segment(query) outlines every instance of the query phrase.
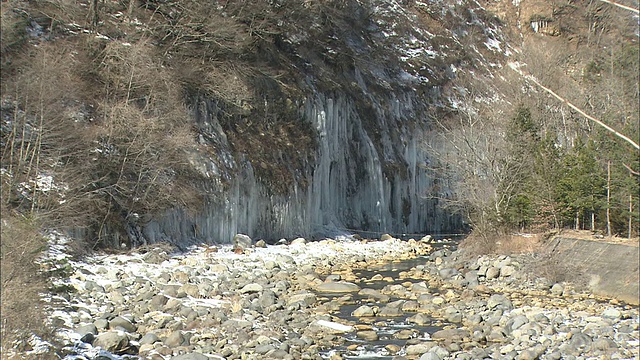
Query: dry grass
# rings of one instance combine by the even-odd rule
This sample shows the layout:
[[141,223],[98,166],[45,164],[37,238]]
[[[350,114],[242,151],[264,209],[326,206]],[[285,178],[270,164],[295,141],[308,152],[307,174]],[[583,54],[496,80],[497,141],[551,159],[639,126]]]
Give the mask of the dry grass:
[[24,354],[31,349],[27,340],[34,334],[43,339],[50,339],[52,332],[45,324],[46,317],[43,308],[43,304],[39,294],[47,291],[47,282],[36,261],[46,246],[46,242],[39,233],[37,225],[28,219],[16,216],[6,216],[8,211],[3,211],[0,243],[1,247],[1,302],[0,306],[2,359],[21,358],[33,358],[44,359],[52,357],[45,354],[34,355],[30,357]]
[[470,256],[489,254],[500,254],[508,255],[513,254],[532,253],[541,249],[544,241],[549,235],[543,234],[504,234],[484,235],[472,234],[460,244],[460,247],[465,249]]

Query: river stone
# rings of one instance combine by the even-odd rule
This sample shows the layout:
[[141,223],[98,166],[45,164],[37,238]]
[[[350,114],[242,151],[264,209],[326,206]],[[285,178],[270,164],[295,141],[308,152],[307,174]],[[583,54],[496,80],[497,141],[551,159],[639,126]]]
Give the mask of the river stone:
[[331,282],[323,283],[319,284],[316,288],[317,291],[323,293],[338,293],[353,292],[357,292],[360,290],[359,286],[350,282],[340,281],[338,282]]
[[351,315],[358,318],[363,317],[371,317],[375,316],[375,309],[367,305],[362,305],[353,311]]
[[95,320],[93,324],[95,325],[98,330],[104,330],[108,329],[109,323],[107,319],[101,318],[103,319],[99,319]]
[[129,320],[125,318],[118,316],[110,321],[109,322],[109,328],[111,329],[115,329],[119,327],[122,328],[128,332],[132,333],[136,331],[137,327]]
[[209,356],[208,358],[207,356],[197,352],[193,352],[193,353],[184,354],[173,357],[170,358],[173,360],[209,360]]
[[413,338],[416,333],[416,331],[414,330],[406,329],[402,329],[394,334],[393,336],[395,339],[406,340]]
[[100,285],[93,281],[86,281],[84,285],[86,290],[89,292],[94,291],[102,293],[104,293],[105,289]]
[[515,267],[514,267],[510,265],[506,265],[501,268],[500,269],[500,276],[507,277],[509,277],[515,274],[516,270]]
[[428,285],[424,282],[419,282],[421,283],[416,283],[412,284],[411,288],[411,292],[415,293],[416,294],[422,294],[429,293],[430,291]]
[[420,306],[420,305],[417,301],[411,300],[410,300],[403,303],[401,309],[405,312],[416,312],[419,310]]
[[163,342],[167,347],[173,348],[184,345],[188,345],[188,342],[181,331],[175,331],[171,333],[167,336],[167,337]]
[[250,248],[252,244],[252,239],[248,236],[244,234],[236,234],[233,239],[234,250],[238,250],[243,251],[246,249]]
[[247,293],[255,293],[259,292],[263,290],[263,286],[259,284],[255,283],[251,283],[244,286],[239,292],[244,294]]
[[76,329],[76,333],[80,334],[82,336],[89,334],[97,335],[98,334],[98,330],[95,324],[89,324],[80,326]]
[[302,292],[304,293],[295,294],[289,297],[287,301],[287,305],[289,305],[293,303],[300,302],[304,303],[306,306],[310,306],[314,304],[317,300],[317,299],[316,295],[310,292]]
[[495,267],[492,267],[488,268],[485,275],[488,280],[497,278],[500,274],[500,269]]
[[462,341],[465,338],[469,338],[469,331],[462,329],[444,329],[436,332],[432,335],[432,339],[437,340]]
[[255,247],[260,248],[266,248],[267,246],[266,242],[263,240],[262,239],[258,240],[255,244]]
[[100,347],[106,351],[118,354],[128,349],[129,345],[129,340],[125,333],[120,331],[110,331],[98,335],[95,339],[93,343],[93,347]]
[[519,315],[512,318],[508,321],[507,320],[506,328],[510,330],[511,331],[515,330],[521,327],[525,324],[529,322],[528,318],[524,315]]
[[560,296],[562,295],[564,291],[564,287],[561,284],[557,283],[551,287],[550,291],[553,295]]
[[400,307],[387,305],[381,308],[380,308],[377,314],[377,316],[384,317],[394,317],[403,315],[402,309],[398,308]]
[[420,360],[442,360],[442,358],[437,354],[433,352],[429,352],[422,354],[419,359]]
[[419,313],[414,316],[408,318],[405,320],[409,323],[415,323],[415,324],[420,326],[428,324],[431,320],[429,316],[425,314],[421,313]]
[[158,341],[159,341],[159,339],[157,335],[153,333],[146,333],[139,341],[140,345],[145,344],[152,344]]
[[306,243],[306,239],[302,238],[297,238],[293,240],[292,240],[290,244],[291,245],[305,245]]
[[511,302],[505,295],[499,294],[494,294],[490,296],[490,297],[487,301],[487,306],[489,309],[493,309],[499,306],[501,306],[507,309],[512,309],[513,307],[512,303]]
[[573,355],[579,355],[584,353],[588,353],[591,348],[592,344],[592,338],[587,335],[583,333],[579,332],[572,335],[569,342],[570,350]]
[[293,359],[293,357],[290,357],[288,351],[280,349],[273,349],[265,354],[264,358],[267,359]]
[[382,234],[380,238],[381,241],[384,241],[393,239],[393,236],[389,235],[391,234]]
[[412,356],[425,354],[426,353],[432,348],[437,345],[435,342],[421,342],[423,343],[408,345],[406,348],[406,355]]
[[364,331],[360,331],[356,332],[356,337],[362,339],[366,341],[376,341],[379,339],[378,335],[375,331],[371,330],[362,330]]
[[380,303],[385,303],[389,301],[390,297],[387,295],[383,294],[379,291],[374,289],[368,288],[364,288],[358,292],[358,295],[360,295],[364,297],[368,297],[372,299],[376,300]]
[[451,278],[460,273],[459,272],[457,269],[451,268],[446,268],[439,271],[439,273],[440,277],[446,280]]
[[614,308],[607,308],[602,314],[603,317],[611,319],[620,319],[621,317],[621,312],[618,310]]

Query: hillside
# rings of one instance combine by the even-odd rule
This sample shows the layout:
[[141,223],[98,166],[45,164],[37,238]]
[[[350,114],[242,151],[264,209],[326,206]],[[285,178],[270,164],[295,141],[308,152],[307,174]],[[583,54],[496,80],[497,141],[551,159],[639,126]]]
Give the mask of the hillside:
[[[520,180],[537,176],[512,167],[527,162],[501,154],[514,153],[513,144],[527,142],[509,122],[520,114],[530,120],[536,142],[550,141],[555,147],[537,151],[541,161],[525,165],[547,169],[567,164],[549,163],[549,157],[559,160],[584,144],[600,155],[593,159],[602,173],[603,163],[613,159],[615,178],[637,167],[637,157],[595,125],[511,71],[507,64],[516,64],[573,103],[632,138],[638,138],[638,18],[632,12],[599,2],[562,3],[554,1],[480,2],[349,1],[260,3],[250,6],[243,1],[220,2],[214,7],[198,1],[149,1],[69,2],[60,0],[32,3],[13,1],[2,3],[2,128],[3,208],[34,216],[48,227],[63,228],[98,245],[117,246],[169,241],[185,245],[194,242],[227,242],[237,231],[268,239],[295,236],[321,236],[352,229],[371,232],[440,233],[485,226],[567,225],[575,209],[577,223],[602,218],[602,202],[562,199],[569,192],[594,192],[566,184],[569,189],[547,189],[541,200],[526,196],[531,187],[548,186],[563,179]],[[619,203],[618,231],[625,229],[625,211],[637,209],[637,198],[625,206],[635,182],[625,178],[613,195]],[[475,141],[482,162],[458,150],[457,141]],[[473,220],[480,207],[497,208],[494,219]],[[472,117],[479,120],[473,139],[463,137]],[[486,161],[503,162],[492,174]],[[518,134],[515,140],[503,135],[511,130]],[[554,208],[538,215],[536,207]],[[484,196],[495,186],[497,196]],[[496,150],[478,145],[494,143]],[[595,186],[601,198],[601,179]],[[534,153],[520,155],[534,160]]]
[[[228,243],[237,232],[268,241],[305,236],[307,240],[355,233],[376,238],[383,233],[414,235],[472,231],[483,251],[490,251],[504,233],[580,228],[603,236],[638,237],[638,172],[640,168],[638,150],[571,108],[567,101],[637,142],[639,138],[638,13],[599,1],[451,1],[336,0],[322,1],[180,1],[158,0],[24,1],[6,0],[1,7],[1,96],[2,326],[3,344],[31,329],[41,329],[42,312],[37,300],[48,284],[35,261],[48,245],[43,235],[54,228],[76,239],[72,245],[79,256],[100,249],[111,251],[167,242],[182,249],[191,245]],[[551,96],[531,79],[555,91],[566,103]],[[623,3],[637,9],[637,1]]]

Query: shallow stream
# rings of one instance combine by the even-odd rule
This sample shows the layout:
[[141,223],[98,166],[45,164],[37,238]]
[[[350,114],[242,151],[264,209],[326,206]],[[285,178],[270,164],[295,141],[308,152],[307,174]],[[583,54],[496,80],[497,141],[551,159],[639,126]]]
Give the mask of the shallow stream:
[[[382,303],[373,301],[369,295],[351,294],[352,300],[340,306],[339,310],[331,313],[331,315],[350,323],[356,323],[355,328],[369,328],[377,333],[378,340],[365,340],[357,337],[355,331],[341,335],[345,341],[343,345],[322,353],[323,357],[329,358],[336,353],[341,354],[343,359],[373,360],[391,360],[395,355],[386,348],[390,345],[399,349],[405,346],[407,342],[420,340],[424,341],[431,339],[430,335],[444,327],[448,323],[435,319],[424,325],[419,325],[406,321],[410,317],[415,316],[417,312],[403,312],[398,316],[382,316],[378,314],[374,317],[359,318],[352,315],[353,311],[363,305],[382,307],[397,300],[407,300],[390,294],[389,301]],[[429,256],[421,256],[413,259],[391,262],[370,269],[353,271],[355,275],[361,280],[360,287],[369,289],[380,290],[390,285],[397,285],[409,282],[416,283],[423,282],[423,279],[401,278],[400,273],[431,261]],[[437,241],[432,244],[435,251],[442,249],[454,250],[458,242],[452,241]],[[395,334],[406,329],[411,330],[414,334],[410,339],[398,339]],[[341,298],[345,294],[320,294],[325,301]],[[430,294],[435,295],[441,291],[431,288]]]

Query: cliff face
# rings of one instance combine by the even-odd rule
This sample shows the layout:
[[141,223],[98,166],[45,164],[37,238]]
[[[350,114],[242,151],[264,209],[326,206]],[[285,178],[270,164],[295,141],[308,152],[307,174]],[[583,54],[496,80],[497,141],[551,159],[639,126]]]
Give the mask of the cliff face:
[[[8,136],[3,137],[3,146],[19,140],[22,147],[37,142],[40,136],[22,138],[23,127],[45,129],[49,123],[36,120],[50,115],[56,128],[73,126],[75,135],[60,141],[60,134],[45,142],[79,144],[71,152],[52,145],[38,153],[35,172],[44,173],[66,190],[56,195],[35,185],[25,192],[32,170],[20,171],[3,157],[12,205],[33,209],[63,202],[71,214],[86,210],[87,216],[70,224],[74,234],[112,247],[126,242],[133,246],[163,241],[184,245],[199,242],[229,242],[236,232],[270,240],[293,236],[318,237],[354,231],[373,236],[383,233],[442,233],[463,229],[463,218],[444,209],[437,199],[448,196],[447,184],[429,167],[430,161],[422,146],[435,118],[447,115],[451,109],[452,80],[461,72],[485,74],[510,52],[501,37],[499,21],[475,2],[400,2],[381,0],[363,1],[347,0],[314,4],[307,2],[230,2],[209,6],[202,2],[135,1],[82,6],[57,1],[31,5],[14,1],[15,8],[4,12],[5,35],[2,51],[10,85],[4,87],[6,94],[33,88],[36,95],[52,104],[50,113],[29,108],[27,100],[5,97],[3,112]],[[38,93],[37,82],[57,83],[74,91]],[[22,72],[34,72],[34,83],[23,80]],[[37,66],[28,57],[47,59]],[[47,155],[47,167],[37,165]],[[19,172],[27,175],[21,183]]]
[[[270,240],[300,236],[315,237],[358,232],[365,236],[376,236],[385,232],[400,234],[446,233],[463,229],[463,218],[443,208],[437,199],[447,196],[447,187],[429,167],[429,157],[423,146],[427,132],[433,129],[433,118],[447,113],[450,103],[445,94],[457,71],[486,71],[487,63],[482,57],[502,58],[508,49],[488,45],[502,43],[495,19],[487,15],[478,4],[401,4],[379,0],[367,4],[352,3],[342,10],[354,12],[352,16],[339,15],[334,21],[342,19],[341,26],[328,30],[325,38],[318,39],[316,34],[288,32],[276,47],[288,73],[295,82],[274,84],[280,94],[288,93],[282,87],[293,87],[297,97],[285,100],[294,108],[295,118],[288,126],[308,128],[313,140],[308,148],[290,148],[272,157],[238,151],[239,147],[265,153],[282,150],[269,146],[272,139],[264,139],[264,134],[238,133],[238,128],[230,126],[220,106],[211,98],[201,97],[195,102],[195,117],[205,145],[216,147],[216,160],[210,162],[211,176],[225,178],[229,188],[221,196],[206,203],[203,210],[192,216],[176,209],[141,226],[145,239],[152,242],[180,239],[180,243],[229,241],[236,232]],[[263,94],[265,109],[278,109],[270,94]],[[302,162],[292,163],[291,152],[305,154]],[[224,165],[218,167],[219,159],[227,159]],[[247,140],[256,146],[246,146]]]
[[74,234],[111,246],[167,241],[181,245],[202,242],[228,242],[237,232],[269,240],[296,236],[317,237],[352,231],[370,235],[381,233],[447,233],[465,228],[464,218],[443,205],[442,199],[452,198],[450,178],[436,170],[434,153],[424,150],[435,136],[450,128],[449,121],[483,103],[504,117],[523,94],[504,66],[509,61],[537,60],[544,51],[525,52],[526,48],[579,42],[585,18],[577,6],[541,1],[520,2],[351,0],[318,2],[292,1],[229,2],[171,1],[70,2],[59,0],[33,3],[13,1],[3,7],[2,52],[3,56],[2,149],[3,206],[52,216],[51,225],[75,229]]

